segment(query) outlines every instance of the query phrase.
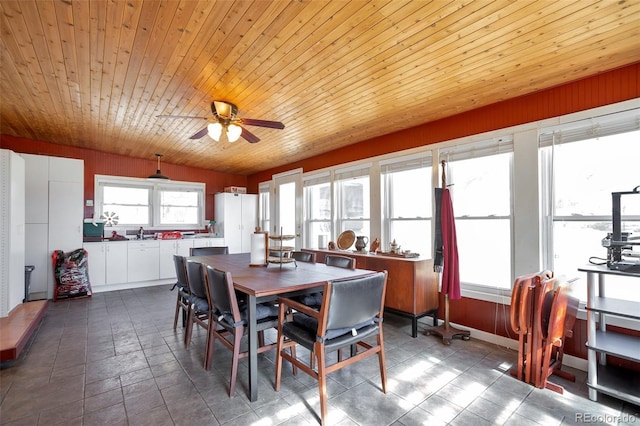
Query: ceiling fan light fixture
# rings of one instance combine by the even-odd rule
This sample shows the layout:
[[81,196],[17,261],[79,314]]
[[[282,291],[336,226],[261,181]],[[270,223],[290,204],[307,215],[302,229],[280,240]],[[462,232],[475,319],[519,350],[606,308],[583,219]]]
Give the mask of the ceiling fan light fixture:
[[234,142],[238,140],[241,135],[242,131],[241,127],[234,124],[229,124],[227,127],[227,135],[229,142]]
[[208,124],[207,128],[207,132],[210,137],[216,141],[216,142],[220,140],[222,132],[222,126],[221,124],[216,122],[217,123],[212,123]]
[[161,173],[160,163],[160,159],[162,156],[162,154],[155,154],[157,158],[157,168],[156,173],[149,176],[147,177],[150,179],[162,179],[169,180],[169,177],[166,176]]

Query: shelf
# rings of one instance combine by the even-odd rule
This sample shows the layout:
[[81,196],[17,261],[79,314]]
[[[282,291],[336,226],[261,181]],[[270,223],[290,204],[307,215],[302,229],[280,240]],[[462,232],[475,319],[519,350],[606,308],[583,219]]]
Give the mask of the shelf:
[[636,405],[640,405],[640,373],[617,367],[609,366],[603,366],[599,365],[597,379],[598,383],[595,385],[588,383],[588,387],[602,393],[607,394]]
[[638,350],[640,346],[640,339],[635,336],[621,334],[609,331],[608,332],[596,331],[596,344],[592,345],[588,340],[586,345],[588,349],[591,349],[611,355],[637,362],[640,362],[640,351]]
[[291,263],[295,262],[295,259],[290,257],[277,257],[269,256],[267,260],[268,263],[275,263],[280,264]]
[[593,306],[588,306],[587,309],[592,311],[597,312],[635,319],[640,319],[640,303],[631,301],[608,298],[596,297]]

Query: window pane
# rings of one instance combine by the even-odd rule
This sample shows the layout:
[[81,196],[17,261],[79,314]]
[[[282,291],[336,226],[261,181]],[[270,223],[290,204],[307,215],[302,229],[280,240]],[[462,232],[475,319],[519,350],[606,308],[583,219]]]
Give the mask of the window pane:
[[316,248],[326,248],[327,244],[330,240],[331,230],[331,225],[328,221],[326,222],[309,222],[308,225],[309,234],[308,239],[309,243],[309,247]]
[[[418,253],[423,257],[429,258],[431,255],[431,248],[432,243],[431,232],[431,220],[409,220],[405,221],[393,220],[390,223],[390,228],[391,242],[395,239],[397,244],[401,245],[402,250],[409,250],[413,252]],[[389,247],[383,247],[382,251],[388,251]]]
[[145,188],[115,187],[111,186],[105,186],[103,190],[103,204],[117,204],[140,205],[149,205],[149,189]]
[[408,170],[387,174],[389,192],[387,195],[389,199],[389,212],[391,218],[426,218],[431,216],[431,167],[424,167],[422,168]]
[[103,204],[103,212],[109,212],[118,216],[118,221],[117,225],[149,225],[149,214],[150,210],[148,206],[128,206],[112,204]]
[[456,231],[458,239],[458,245],[460,272],[460,278],[462,282],[478,284],[507,289],[511,288],[511,274],[510,270],[511,260],[510,237],[510,219],[485,219],[481,220],[459,219],[456,222]]
[[511,153],[462,160],[449,163],[449,172],[448,183],[453,184],[450,188],[454,202],[454,211],[456,216],[510,216],[511,193],[510,184],[510,165]]
[[[586,275],[576,270],[580,267],[588,264],[590,258],[594,257],[593,262],[605,262],[607,255],[607,249],[603,247],[601,241],[611,229],[611,222],[581,221],[555,221],[553,226],[554,244],[554,262],[553,271],[558,276],[564,276],[568,279],[581,278],[572,285],[573,295],[586,302]],[[640,292],[630,292],[628,287],[624,287],[622,283],[630,284],[630,281],[614,276],[607,276],[607,296],[617,298],[640,301]],[[640,235],[640,223],[636,222],[623,223],[622,232],[631,232],[635,235]]]
[[311,220],[330,220],[331,216],[331,192],[329,183],[326,183],[317,185],[305,187],[305,191],[307,211],[307,218]]
[[511,184],[511,173],[510,162],[512,154],[507,153],[456,161],[449,163],[449,181],[452,194],[453,210],[455,214],[460,267],[460,278],[462,282],[509,289],[512,283],[511,268]]
[[160,207],[161,211],[160,220],[160,225],[194,225],[199,223],[198,216],[199,212],[198,203],[198,193],[186,191],[160,191]]
[[369,186],[369,176],[341,181],[339,182],[340,188],[340,197],[341,217],[344,219],[356,219],[369,218],[370,213]]
[[198,194],[194,192],[168,191],[162,191],[160,195],[161,195],[161,205],[164,206],[170,205],[171,206],[188,206],[193,207],[198,205]]
[[102,211],[111,213],[118,216],[118,225],[138,225],[147,226],[151,223],[150,218],[150,188],[139,188],[123,186],[103,186],[103,198]]
[[[640,131],[558,145],[553,147],[554,165],[554,181],[555,215],[560,216],[591,215],[611,215],[611,192],[630,191],[636,186],[640,184],[640,172],[638,166],[638,141],[640,137]],[[623,214],[640,214],[637,209],[635,213],[623,212]]]
[[370,225],[368,220],[347,220],[342,222],[342,228],[340,232],[347,230],[353,230],[357,236],[363,235],[368,237],[370,234]]

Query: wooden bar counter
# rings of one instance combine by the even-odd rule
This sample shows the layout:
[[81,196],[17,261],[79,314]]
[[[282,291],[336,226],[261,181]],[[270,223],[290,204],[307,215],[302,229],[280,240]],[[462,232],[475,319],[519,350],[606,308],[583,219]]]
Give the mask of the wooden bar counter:
[[417,337],[417,325],[418,319],[429,315],[433,317],[434,325],[437,325],[438,303],[438,276],[433,270],[433,260],[422,258],[406,258],[401,256],[323,249],[302,249],[316,254],[316,261],[323,264],[328,253],[356,258],[356,269],[365,269],[377,271],[388,270],[388,278],[384,310],[412,319],[412,337]]

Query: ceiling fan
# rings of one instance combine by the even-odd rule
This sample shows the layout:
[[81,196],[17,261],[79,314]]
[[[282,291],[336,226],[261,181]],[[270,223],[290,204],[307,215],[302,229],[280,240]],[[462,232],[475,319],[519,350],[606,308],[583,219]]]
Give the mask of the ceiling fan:
[[[242,126],[245,125],[263,127],[277,129],[284,129],[285,125],[281,122],[237,117],[238,109],[236,105],[226,101],[214,100],[211,104],[211,108],[213,115],[213,122],[209,123],[206,127],[192,135],[189,139],[199,139],[208,134],[212,138],[217,141],[226,138],[230,142],[235,142],[240,136],[251,143],[256,143],[260,141],[258,137]],[[200,119],[210,120],[210,117],[167,115],[158,115],[157,118],[177,118]]]

